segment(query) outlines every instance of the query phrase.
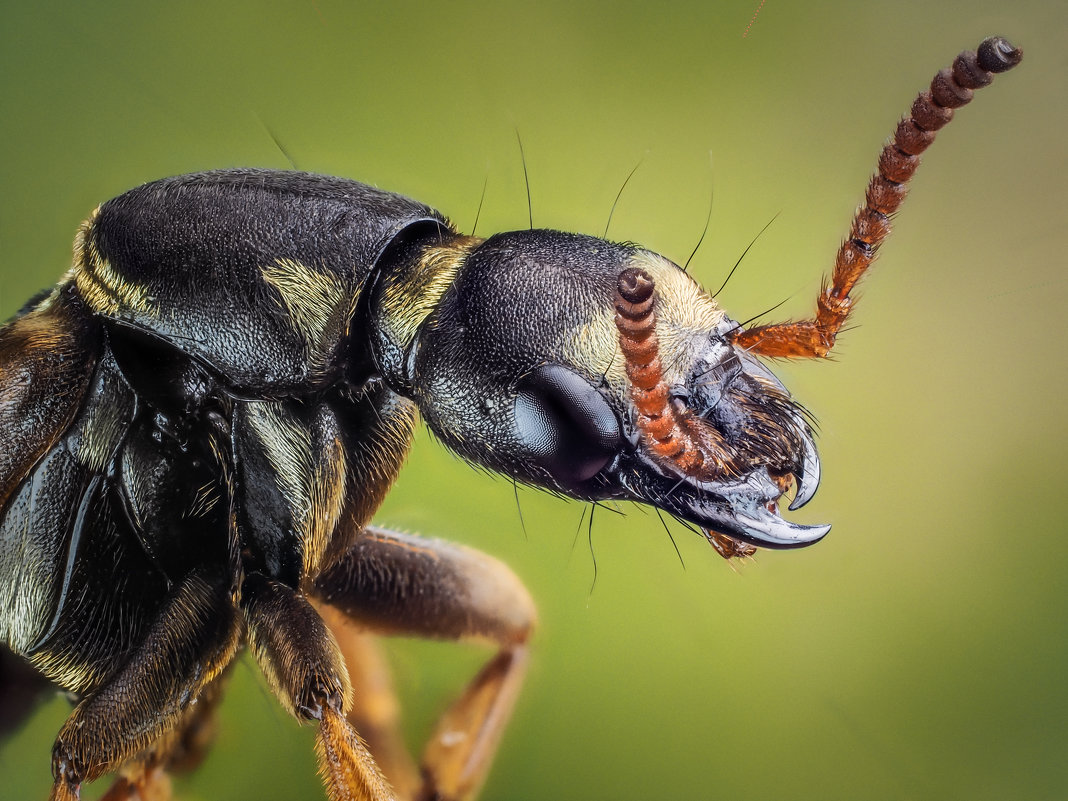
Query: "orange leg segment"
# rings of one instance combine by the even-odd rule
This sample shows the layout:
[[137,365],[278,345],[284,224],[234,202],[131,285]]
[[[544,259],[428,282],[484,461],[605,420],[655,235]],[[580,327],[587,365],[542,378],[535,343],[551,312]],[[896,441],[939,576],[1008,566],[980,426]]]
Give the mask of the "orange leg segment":
[[[358,643],[351,640],[355,628],[365,632],[461,640],[479,639],[498,646],[497,652],[440,719],[424,751],[421,762],[422,781],[415,781],[405,758],[384,752],[380,761],[398,788],[398,797],[430,801],[467,801],[476,795],[485,778],[519,692],[527,664],[527,644],[535,619],[534,605],[524,587],[506,566],[490,557],[462,546],[369,527],[344,557],[317,578],[314,590],[324,614],[347,657],[360,660],[348,666],[351,674],[368,672],[367,656]],[[394,700],[388,686],[376,681],[379,689],[354,706],[353,712],[378,742],[396,743]],[[353,686],[358,695],[363,691],[356,679]],[[401,789],[415,790],[410,796]]]
[[336,638],[346,665],[354,691],[351,705],[347,713],[348,720],[366,744],[382,772],[392,786],[398,799],[413,799],[421,783],[419,771],[402,738],[400,728],[400,705],[395,693],[389,664],[378,637],[365,631],[334,607],[324,604],[317,604],[317,610]]
[[396,797],[367,747],[344,716],[352,694],[345,665],[335,638],[304,595],[282,583],[253,573],[244,581],[242,602],[251,650],[279,701],[299,720],[319,722],[315,746],[329,801],[396,801]]

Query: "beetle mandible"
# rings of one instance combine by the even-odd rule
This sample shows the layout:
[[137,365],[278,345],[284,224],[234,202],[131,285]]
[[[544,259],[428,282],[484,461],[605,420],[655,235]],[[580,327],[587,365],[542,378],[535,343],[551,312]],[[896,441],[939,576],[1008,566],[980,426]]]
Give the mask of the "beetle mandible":
[[[825,536],[829,526],[799,526],[780,515],[778,502],[792,489],[791,510],[810,501],[819,483],[819,461],[806,415],[757,357],[823,357],[851,311],[851,291],[875,257],[923,151],[974,90],[1019,62],[1021,52],[995,37],[938,74],[886,147],[811,321],[742,328],[680,268],[653,252],[588,236],[543,230],[503,233],[484,240],[457,233],[442,215],[421,203],[348,180],[291,172],[227,170],[168,178],[142,186],[101,205],[77,232],[72,267],[55,288],[33,299],[0,331],[0,428],[10,443],[0,456],[0,638],[78,702],[53,748],[54,801],[77,799],[83,782],[121,772],[107,798],[157,798],[166,791],[166,772],[203,754],[199,733],[220,696],[221,676],[247,644],[281,704],[298,719],[317,721],[319,759],[330,799],[472,798],[478,791],[521,684],[535,612],[529,595],[507,567],[475,550],[374,527],[370,521],[403,463],[418,413],[446,445],[468,460],[535,486],[583,500],[623,499],[650,504],[700,528],[723,556],[806,546]],[[442,718],[416,772],[377,694],[360,681],[374,666],[373,644],[347,624],[375,633],[490,639],[500,649]]]

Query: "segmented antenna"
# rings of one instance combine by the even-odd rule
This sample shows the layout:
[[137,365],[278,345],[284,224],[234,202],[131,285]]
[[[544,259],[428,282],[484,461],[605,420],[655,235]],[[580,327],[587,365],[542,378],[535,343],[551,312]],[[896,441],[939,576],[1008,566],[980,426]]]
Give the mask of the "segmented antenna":
[[933,142],[937,131],[952,119],[954,110],[971,101],[975,90],[990,84],[994,74],[1009,70],[1022,60],[1022,52],[1000,36],[983,40],[976,52],[964,51],[954,61],[951,69],[943,69],[935,76],[928,91],[922,92],[913,103],[911,114],[899,123],[892,141],[885,146],[879,157],[878,170],[869,183],[865,205],[857,211],[848,236],[838,252],[830,286],[825,286],[818,298],[815,319],[807,321],[759,326],[732,334],[734,344],[760,355],[776,357],[823,357],[833,347],[837,334],[847,319],[853,304],[849,294],[876,257],[878,248],[890,233],[890,215],[897,211],[907,194],[907,185],[920,163],[919,155]]
[[618,276],[615,320],[629,384],[629,395],[637,413],[636,424],[647,448],[654,456],[672,465],[686,475],[709,479],[723,475],[729,469],[725,459],[726,449],[721,436],[714,427],[702,424],[687,410],[679,407],[671,401],[668,387],[664,380],[655,330],[656,326],[654,280],[647,272],[638,268],[627,268]]

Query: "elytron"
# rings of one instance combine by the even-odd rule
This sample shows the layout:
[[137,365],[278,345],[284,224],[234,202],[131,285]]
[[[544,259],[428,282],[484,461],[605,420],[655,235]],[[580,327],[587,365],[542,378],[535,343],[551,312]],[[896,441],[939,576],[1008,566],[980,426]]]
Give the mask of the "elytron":
[[[821,467],[803,410],[757,357],[824,357],[852,310],[851,291],[875,257],[924,150],[973,92],[1018,63],[1022,54],[1002,38],[990,38],[937,75],[887,144],[811,320],[744,328],[671,261],[638,247],[559,231],[525,230],[480,239],[458,234],[441,214],[420,203],[352,181],[295,172],[225,170],[155,180],[101,205],[77,231],[72,266],[55,287],[30,300],[0,331],[0,638],[0,698],[22,696],[0,711],[0,724],[10,726],[27,711],[25,699],[40,679],[66,691],[76,704],[52,746],[53,801],[79,799],[82,784],[113,773],[107,800],[167,797],[170,773],[202,758],[227,668],[247,646],[279,702],[297,719],[315,722],[320,766],[330,799],[470,799],[479,791],[522,681],[535,608],[521,584],[504,565],[471,549],[375,527],[370,521],[401,468],[418,416],[453,450],[470,461],[529,484],[583,500],[629,500],[652,505],[700,529],[723,556],[810,545],[830,527],[798,525],[783,517],[778,504],[791,492],[791,511],[814,497]],[[377,634],[489,639],[499,650],[441,719],[417,768],[401,744],[381,683]]]

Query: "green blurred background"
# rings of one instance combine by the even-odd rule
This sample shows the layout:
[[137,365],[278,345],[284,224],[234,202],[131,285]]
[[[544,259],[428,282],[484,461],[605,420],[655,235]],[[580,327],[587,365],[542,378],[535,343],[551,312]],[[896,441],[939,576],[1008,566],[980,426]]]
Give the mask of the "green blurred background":
[[[1066,417],[1068,6],[1062,2],[764,2],[758,0],[694,3],[366,3],[310,0],[290,3],[3,3],[0,31],[0,314],[5,316],[66,269],[75,226],[99,202],[148,179],[216,166],[289,166],[275,138],[300,169],[353,177],[427,201],[469,231],[486,181],[479,233],[526,227],[528,210],[515,131],[524,141],[535,225],[601,234],[622,181],[638,162],[609,230],[683,262],[699,238],[713,190],[711,225],[691,271],[714,288],[757,231],[779,213],[720,298],[742,320],[784,300],[781,316],[807,316],[886,135],[935,71],[988,34],[1004,33],[1026,49],[1026,61],[964,109],[931,151],[833,363],[783,364],[777,371],[820,420],[824,486],[797,519],[835,524],[824,543],[799,553],[765,553],[735,572],[698,538],[674,526],[684,568],[656,516],[628,505],[626,517],[597,513],[589,545],[581,506],[521,490],[522,526],[511,484],[469,470],[421,432],[407,468],[378,518],[382,523],[475,545],[513,564],[541,606],[532,672],[484,794],[484,799],[1062,799],[1068,796],[1068,542],[1063,517]],[[216,749],[197,774],[176,784],[182,799],[321,799],[308,729],[299,729],[271,699],[255,668],[245,660],[234,672]],[[402,642],[390,644],[413,744],[487,654],[476,647]],[[50,744],[69,707],[56,699],[0,748],[0,799],[44,799],[48,790]]]

